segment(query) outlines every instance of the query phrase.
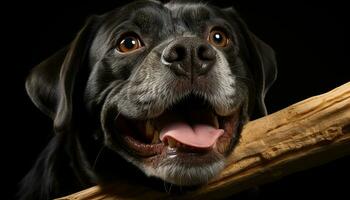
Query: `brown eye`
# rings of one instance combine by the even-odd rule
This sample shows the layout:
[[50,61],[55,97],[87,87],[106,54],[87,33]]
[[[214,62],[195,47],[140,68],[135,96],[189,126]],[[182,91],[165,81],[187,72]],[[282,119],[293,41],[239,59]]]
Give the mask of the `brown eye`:
[[213,45],[220,47],[226,47],[228,45],[229,39],[226,34],[222,31],[217,29],[212,29],[210,33],[208,39],[209,42]]
[[120,52],[125,53],[133,51],[138,49],[142,47],[143,46],[138,36],[133,34],[129,34],[122,36],[118,41],[117,46],[117,50]]

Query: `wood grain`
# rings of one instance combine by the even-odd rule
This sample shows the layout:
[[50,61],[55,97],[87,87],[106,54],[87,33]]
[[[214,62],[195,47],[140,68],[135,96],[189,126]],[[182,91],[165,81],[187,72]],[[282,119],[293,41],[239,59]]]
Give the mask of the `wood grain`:
[[112,185],[102,187],[96,186],[68,196],[59,199],[64,200],[107,200],[142,199],[221,199],[243,190],[263,183],[270,182],[289,174],[325,163],[346,155],[350,155],[350,82],[349,82],[327,93],[310,98],[290,106],[282,110],[259,119],[250,122],[244,127],[240,141],[234,152],[230,155],[228,164],[224,171],[214,180],[197,190],[185,194],[177,195],[159,192],[151,189],[146,186],[131,184],[126,182],[122,182]]

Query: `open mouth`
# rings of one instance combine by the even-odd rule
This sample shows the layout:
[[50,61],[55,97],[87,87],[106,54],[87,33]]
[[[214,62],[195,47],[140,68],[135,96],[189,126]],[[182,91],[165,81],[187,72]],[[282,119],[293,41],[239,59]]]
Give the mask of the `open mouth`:
[[120,115],[116,121],[117,132],[121,134],[122,141],[127,148],[124,148],[130,153],[140,157],[150,157],[159,155],[165,152],[169,155],[176,153],[184,155],[205,154],[214,151],[224,154],[228,152],[232,147],[232,142],[236,135],[239,118],[239,110],[227,116],[221,116],[217,115],[214,108],[204,99],[193,95],[185,98],[165,111],[158,117],[145,120],[132,120]]

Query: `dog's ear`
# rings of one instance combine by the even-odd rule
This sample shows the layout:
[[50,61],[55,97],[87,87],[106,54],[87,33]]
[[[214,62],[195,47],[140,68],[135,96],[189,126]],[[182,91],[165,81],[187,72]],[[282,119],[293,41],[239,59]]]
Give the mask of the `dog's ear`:
[[264,100],[265,96],[269,89],[275,81],[277,77],[277,63],[274,50],[268,45],[261,40],[256,36],[250,32],[248,37],[250,41],[248,48],[251,50],[251,54],[255,57],[255,63],[256,68],[255,69],[257,73],[252,72],[256,82],[256,86],[259,96],[255,97],[257,98],[258,113],[256,113],[257,117],[267,115],[267,111]]
[[254,118],[255,118],[267,115],[267,111],[264,100],[267,92],[277,78],[277,64],[274,50],[268,45],[261,40],[249,30],[247,26],[232,6],[223,10],[232,21],[232,22],[239,30],[238,36],[240,41],[240,48],[244,57],[246,62],[250,68],[255,84],[254,83],[255,88],[254,89],[256,94],[254,98],[252,94],[251,96],[254,102],[250,102],[250,104],[254,104],[255,109],[250,108],[250,112]]
[[65,128],[72,119],[73,109],[72,105],[73,97],[73,91],[76,86],[77,76],[82,67],[87,64],[87,56],[91,42],[98,26],[97,17],[94,16],[89,18],[83,28],[79,32],[71,44],[67,47],[62,49],[41,63],[33,69],[27,78],[26,83],[26,89],[29,96],[33,102],[42,112],[51,117],[54,121],[54,125],[55,129],[60,129]]

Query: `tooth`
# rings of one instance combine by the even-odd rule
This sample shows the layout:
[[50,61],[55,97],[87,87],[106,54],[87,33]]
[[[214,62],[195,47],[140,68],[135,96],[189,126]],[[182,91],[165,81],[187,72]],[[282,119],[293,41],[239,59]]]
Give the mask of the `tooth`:
[[215,128],[217,128],[218,130],[219,126],[218,118],[215,114],[214,116],[213,121]]
[[169,137],[168,139],[168,143],[169,147],[176,147],[178,142],[175,140]]
[[155,144],[160,142],[159,135],[159,131],[155,129],[153,133],[152,145],[153,144]]
[[146,125],[146,137],[147,139],[152,140],[154,137],[154,129],[153,125],[152,125],[150,120],[147,120]]

